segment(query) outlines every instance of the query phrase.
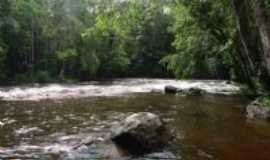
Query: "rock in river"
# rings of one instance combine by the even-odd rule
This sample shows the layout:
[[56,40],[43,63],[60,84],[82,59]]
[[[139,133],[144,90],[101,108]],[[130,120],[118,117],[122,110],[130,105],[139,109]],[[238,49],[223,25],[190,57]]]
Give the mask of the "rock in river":
[[140,113],[134,114],[128,117],[122,122],[121,122],[114,127],[111,132],[111,139],[116,145],[118,147],[122,150],[124,150],[133,155],[140,155],[157,151],[161,150],[167,144],[171,137],[163,122],[160,117],[152,113],[144,112]]
[[248,105],[246,109],[247,111],[247,117],[253,119],[253,118],[266,119],[270,119],[270,107],[268,106],[264,106],[255,101],[256,102],[253,102],[249,105]]
[[165,93],[168,94],[179,94],[177,93],[190,96],[195,96],[204,94],[206,91],[202,89],[194,87],[186,89],[184,89],[178,88],[174,86],[165,86]]
[[165,93],[170,94],[177,94],[178,92],[178,88],[173,86],[165,86]]
[[187,95],[195,96],[200,95],[201,95],[205,93],[205,91],[199,88],[191,88],[186,91],[183,92]]

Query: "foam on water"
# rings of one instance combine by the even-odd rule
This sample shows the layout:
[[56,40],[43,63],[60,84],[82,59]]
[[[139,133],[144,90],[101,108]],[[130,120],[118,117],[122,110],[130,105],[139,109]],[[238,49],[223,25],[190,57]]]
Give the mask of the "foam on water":
[[29,87],[23,86],[19,86],[6,88],[0,88],[0,99],[7,101],[36,101],[50,99],[80,98],[84,97],[105,96],[119,96],[131,93],[145,93],[150,92],[153,90],[164,90],[165,85],[172,85],[182,89],[186,89],[196,87],[204,90],[210,93],[227,94],[231,94],[239,92],[240,88],[235,85],[229,84],[225,81],[209,80],[180,80],[158,79],[117,79],[119,80],[114,80],[109,83],[99,82],[94,83],[74,84],[51,84],[40,86],[33,86]]

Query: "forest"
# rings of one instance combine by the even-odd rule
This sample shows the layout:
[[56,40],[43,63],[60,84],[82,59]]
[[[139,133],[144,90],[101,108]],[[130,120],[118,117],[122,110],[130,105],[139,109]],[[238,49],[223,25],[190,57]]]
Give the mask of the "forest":
[[[233,8],[233,4],[228,0],[202,1],[188,0],[73,0],[0,0],[0,80],[2,84],[13,82],[19,83],[24,82],[45,82],[59,80],[88,80],[100,78],[135,77],[174,77],[182,79],[237,79],[242,71],[240,64],[234,62],[240,59],[237,54],[241,50],[238,43],[237,20]],[[239,1],[234,3],[243,3]]]
[[269,56],[269,30],[267,26],[269,14],[268,10],[269,0],[244,1],[236,0],[207,0],[203,1],[191,0],[78,0],[1,0],[0,5],[0,83],[5,84],[10,83],[47,82],[61,80],[80,81],[107,78],[132,77],[175,77],[179,79],[230,79],[247,83],[255,88],[265,88],[266,82],[269,78]]

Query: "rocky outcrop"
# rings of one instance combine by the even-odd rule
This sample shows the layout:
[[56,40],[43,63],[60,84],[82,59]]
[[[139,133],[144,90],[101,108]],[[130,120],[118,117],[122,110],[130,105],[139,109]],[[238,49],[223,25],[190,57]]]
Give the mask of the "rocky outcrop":
[[115,126],[112,129],[110,137],[113,142],[122,150],[124,150],[133,155],[140,155],[149,153],[161,150],[168,142],[171,138],[171,135],[169,133],[160,117],[154,114],[146,112],[134,114],[126,118],[126,119]]
[[249,105],[248,105],[246,109],[247,113],[247,117],[251,119],[257,118],[260,119],[270,119],[270,106],[265,106],[261,104],[259,104],[259,103],[255,101],[253,102]]

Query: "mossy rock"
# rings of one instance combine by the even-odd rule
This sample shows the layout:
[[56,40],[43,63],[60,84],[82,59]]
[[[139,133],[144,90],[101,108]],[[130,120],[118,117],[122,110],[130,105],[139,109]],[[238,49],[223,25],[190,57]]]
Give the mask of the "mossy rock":
[[246,111],[247,109],[247,117],[253,119],[255,118],[260,119],[270,119],[270,96],[262,96],[258,98],[250,104],[248,105]]

